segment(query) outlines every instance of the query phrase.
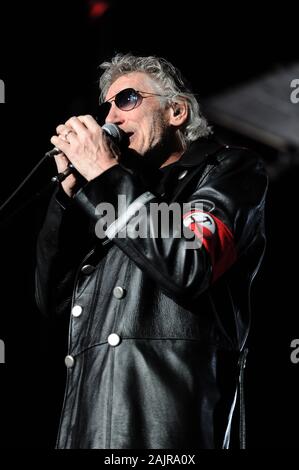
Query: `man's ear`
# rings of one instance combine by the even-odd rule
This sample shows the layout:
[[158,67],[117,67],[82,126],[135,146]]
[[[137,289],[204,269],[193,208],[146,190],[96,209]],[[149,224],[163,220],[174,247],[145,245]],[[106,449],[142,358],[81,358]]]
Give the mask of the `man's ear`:
[[183,124],[187,118],[188,114],[188,107],[186,102],[184,101],[179,101],[181,102],[176,102],[171,105],[170,112],[170,124],[171,124],[175,126],[179,126]]

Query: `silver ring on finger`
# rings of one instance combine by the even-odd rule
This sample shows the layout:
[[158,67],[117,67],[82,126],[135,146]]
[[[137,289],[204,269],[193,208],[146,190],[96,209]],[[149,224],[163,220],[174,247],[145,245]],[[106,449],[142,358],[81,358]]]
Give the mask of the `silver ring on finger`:
[[68,130],[64,135],[64,139],[69,143],[70,143],[68,139],[67,138],[68,135],[74,131],[72,130]]

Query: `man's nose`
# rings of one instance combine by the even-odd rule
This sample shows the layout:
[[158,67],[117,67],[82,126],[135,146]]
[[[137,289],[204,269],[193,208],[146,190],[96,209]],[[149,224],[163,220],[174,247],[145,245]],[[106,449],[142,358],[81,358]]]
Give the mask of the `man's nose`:
[[112,103],[111,107],[108,114],[107,115],[105,120],[106,124],[108,122],[113,123],[118,125],[122,124],[125,120],[124,112],[119,109],[115,104],[116,103]]

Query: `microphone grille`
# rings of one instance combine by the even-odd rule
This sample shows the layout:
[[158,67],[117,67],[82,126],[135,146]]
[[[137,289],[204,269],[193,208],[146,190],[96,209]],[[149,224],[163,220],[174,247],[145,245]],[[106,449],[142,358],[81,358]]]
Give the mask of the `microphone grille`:
[[102,128],[106,133],[116,141],[116,143],[120,143],[123,137],[123,131],[115,124],[111,123],[107,123],[103,125]]

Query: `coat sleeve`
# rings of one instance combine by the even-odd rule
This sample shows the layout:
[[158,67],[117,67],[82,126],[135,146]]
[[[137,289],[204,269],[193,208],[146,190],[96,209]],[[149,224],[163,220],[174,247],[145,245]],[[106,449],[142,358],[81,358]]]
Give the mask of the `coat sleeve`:
[[[190,184],[190,191],[184,191],[185,199],[172,206],[174,215],[169,216],[170,222],[165,224],[165,213],[168,218],[167,204],[140,183],[137,175],[117,165],[86,185],[75,197],[79,205],[94,219],[97,236],[105,235],[112,241],[135,262],[137,266],[155,280],[166,293],[177,300],[196,299],[210,284],[214,282],[243,255],[256,238],[256,233],[261,230],[267,179],[261,161],[254,155],[244,149],[235,149],[220,154],[206,166],[204,172],[197,172],[197,182]],[[109,207],[115,208],[115,218],[103,217],[104,212],[109,212]],[[157,214],[160,210],[163,219],[159,225]]]
[[55,192],[52,196],[44,222],[39,234],[37,242],[35,282],[35,295],[37,304],[41,312],[48,316],[53,314],[58,315],[62,314],[70,304],[75,276],[78,266],[83,257],[87,253],[88,247],[92,237],[89,232],[89,221],[85,214],[60,190]]

